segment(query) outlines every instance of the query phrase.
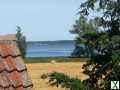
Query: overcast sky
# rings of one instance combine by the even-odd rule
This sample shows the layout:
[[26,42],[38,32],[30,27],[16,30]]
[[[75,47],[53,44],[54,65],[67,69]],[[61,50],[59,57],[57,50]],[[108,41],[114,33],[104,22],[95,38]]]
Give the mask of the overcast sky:
[[0,0],[0,34],[8,34],[15,33],[16,31],[16,26],[20,26],[21,27],[23,32],[26,36],[28,41],[32,41],[57,40],[69,40],[74,39],[74,36],[69,33],[69,31],[77,18],[78,18],[77,12],[79,11],[79,7],[81,0]]

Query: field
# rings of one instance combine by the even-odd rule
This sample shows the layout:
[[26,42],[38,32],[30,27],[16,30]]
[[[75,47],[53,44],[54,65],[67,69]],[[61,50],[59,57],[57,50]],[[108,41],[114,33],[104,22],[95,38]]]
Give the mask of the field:
[[51,62],[47,63],[29,63],[31,62],[27,63],[28,72],[30,77],[31,78],[34,85],[35,90],[66,90],[68,89],[64,89],[60,87],[59,88],[55,87],[49,86],[49,84],[47,84],[48,80],[43,80],[40,78],[42,74],[43,74],[56,71],[57,72],[62,72],[72,77],[76,77],[82,79],[82,80],[86,78],[88,76],[85,76],[82,72],[82,67],[81,69],[82,65],[86,62],[63,62],[59,63],[61,62],[49,63]]

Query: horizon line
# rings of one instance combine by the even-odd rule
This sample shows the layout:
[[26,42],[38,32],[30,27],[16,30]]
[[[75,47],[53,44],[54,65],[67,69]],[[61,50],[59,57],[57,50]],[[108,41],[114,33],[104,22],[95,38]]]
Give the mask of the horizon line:
[[33,40],[29,40],[26,42],[34,42],[47,41],[74,41],[74,39],[72,39],[66,40],[68,39],[62,40],[63,39],[59,40],[39,40],[41,41],[37,40],[35,40],[31,41]]

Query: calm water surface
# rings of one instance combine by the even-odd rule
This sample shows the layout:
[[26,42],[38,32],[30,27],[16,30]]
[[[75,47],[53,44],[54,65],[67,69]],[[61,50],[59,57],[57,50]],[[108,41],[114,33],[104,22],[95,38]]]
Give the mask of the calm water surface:
[[40,42],[28,42],[27,47],[27,57],[49,57],[64,56],[70,56],[74,48],[74,41],[42,41]]

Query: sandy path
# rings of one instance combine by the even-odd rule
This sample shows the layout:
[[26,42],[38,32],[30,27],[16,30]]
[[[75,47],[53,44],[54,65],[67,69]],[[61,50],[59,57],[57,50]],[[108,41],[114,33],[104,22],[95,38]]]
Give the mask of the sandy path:
[[55,71],[58,72],[62,72],[73,77],[76,77],[81,79],[85,79],[86,77],[83,73],[82,75],[82,70],[81,68],[84,63],[85,62],[77,62],[77,63],[70,62],[68,63],[54,63],[56,64],[50,63],[41,63],[27,64],[28,72],[33,82],[35,89],[36,90],[67,90],[65,89],[54,87],[52,87],[45,83],[48,81],[44,80],[43,80],[40,78],[42,74],[43,74]]

